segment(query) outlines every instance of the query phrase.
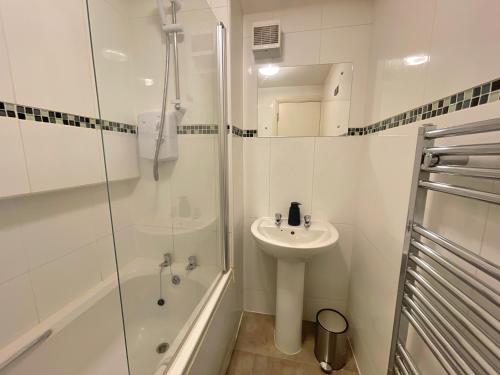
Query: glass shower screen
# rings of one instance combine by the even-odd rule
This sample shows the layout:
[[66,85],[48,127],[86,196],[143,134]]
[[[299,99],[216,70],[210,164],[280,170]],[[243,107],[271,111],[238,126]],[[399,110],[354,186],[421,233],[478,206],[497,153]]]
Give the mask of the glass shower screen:
[[[102,133],[115,247],[116,265],[118,272],[130,375],[153,375],[158,367],[171,360],[201,308],[212,285],[222,270],[219,192],[219,95],[216,28],[217,21],[208,5],[201,2],[177,10],[173,18],[170,2],[166,1],[162,22],[156,0],[88,0],[88,8],[101,123],[102,128],[113,127],[119,130]],[[163,99],[167,54],[170,53],[167,98]],[[158,156],[158,181],[153,177],[154,158]],[[163,122],[163,138],[157,140]]]

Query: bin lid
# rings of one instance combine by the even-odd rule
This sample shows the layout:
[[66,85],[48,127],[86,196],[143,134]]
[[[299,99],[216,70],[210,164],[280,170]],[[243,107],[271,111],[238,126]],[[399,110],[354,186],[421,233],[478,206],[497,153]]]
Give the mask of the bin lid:
[[348,327],[348,324],[346,319],[342,314],[335,310],[331,309],[321,309],[317,314],[317,321],[322,327],[330,332],[337,333],[342,333],[346,331]]

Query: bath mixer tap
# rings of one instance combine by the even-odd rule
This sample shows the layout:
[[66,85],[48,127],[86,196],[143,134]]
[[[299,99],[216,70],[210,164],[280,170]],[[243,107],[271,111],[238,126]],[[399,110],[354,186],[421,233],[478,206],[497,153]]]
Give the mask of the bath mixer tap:
[[275,224],[278,226],[280,226],[282,221],[282,214],[280,213],[275,213]]
[[167,267],[171,266],[172,262],[172,257],[170,253],[164,253],[164,260],[161,264],[160,262],[159,266],[162,270],[163,269]]
[[305,228],[309,228],[311,225],[311,215],[305,215],[304,218],[304,226]]
[[190,271],[196,269],[194,268],[198,267],[197,261],[197,257],[195,256],[189,256],[188,259],[188,264],[185,269]]

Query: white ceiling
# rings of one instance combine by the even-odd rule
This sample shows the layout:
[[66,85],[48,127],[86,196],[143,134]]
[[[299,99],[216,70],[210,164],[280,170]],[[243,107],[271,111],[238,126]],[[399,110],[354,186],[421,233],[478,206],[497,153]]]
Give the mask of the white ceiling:
[[271,11],[282,8],[303,6],[308,5],[322,3],[330,2],[336,0],[240,0],[244,14]]
[[287,67],[281,67],[279,72],[272,76],[263,77],[260,73],[258,76],[258,87],[261,88],[277,87],[296,86],[322,86],[326,80],[332,64],[320,64],[318,65]]

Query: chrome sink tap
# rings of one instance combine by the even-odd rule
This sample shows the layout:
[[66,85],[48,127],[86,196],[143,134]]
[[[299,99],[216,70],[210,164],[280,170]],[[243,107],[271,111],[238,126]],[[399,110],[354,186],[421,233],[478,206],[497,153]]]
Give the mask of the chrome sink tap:
[[280,226],[282,221],[282,214],[280,213],[275,213],[275,224],[278,226]]
[[190,271],[196,269],[194,268],[198,267],[197,261],[197,257],[195,256],[189,256],[188,259],[188,264],[185,269]]
[[311,215],[305,215],[304,218],[304,226],[305,228],[309,228],[311,225]]

